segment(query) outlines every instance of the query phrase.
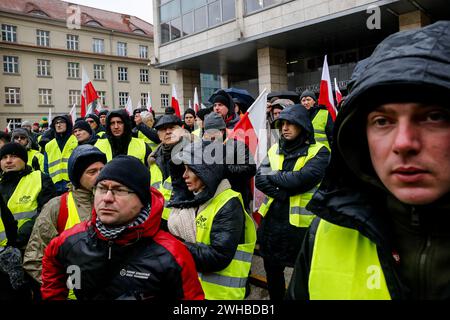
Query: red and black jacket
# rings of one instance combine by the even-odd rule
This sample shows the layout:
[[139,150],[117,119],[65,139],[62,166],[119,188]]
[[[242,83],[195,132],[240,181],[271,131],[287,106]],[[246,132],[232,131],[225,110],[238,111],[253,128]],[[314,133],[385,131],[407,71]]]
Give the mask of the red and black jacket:
[[47,248],[43,259],[42,284],[41,290],[43,299],[67,299],[68,291],[66,282],[71,270],[80,270],[78,279],[79,288],[73,289],[78,300],[111,300],[115,299],[134,300],[157,299],[173,300],[177,299],[192,300],[203,299],[204,297],[192,256],[184,245],[167,232],[160,230],[160,223],[164,200],[162,195],[155,189],[151,187],[152,204],[149,218],[141,225],[127,229],[120,237],[112,241],[103,237],[95,227],[96,214],[94,209],[91,221],[78,224],[52,240]]

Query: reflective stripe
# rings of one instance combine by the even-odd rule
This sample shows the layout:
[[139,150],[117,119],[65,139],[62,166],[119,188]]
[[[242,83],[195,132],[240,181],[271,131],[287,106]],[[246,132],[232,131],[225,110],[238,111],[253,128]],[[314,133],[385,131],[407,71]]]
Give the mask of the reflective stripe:
[[269,201],[269,197],[265,196],[263,201],[263,205],[264,203],[266,206]]
[[305,208],[301,207],[292,207],[290,213],[291,214],[309,215],[313,215],[315,214]]
[[319,142],[325,141],[329,141],[328,140],[325,136],[325,138],[318,137],[320,138],[316,137],[315,136],[315,140]]
[[171,183],[167,181],[164,181],[163,183],[163,187],[168,190],[172,190],[173,188]]
[[323,130],[318,129],[313,131],[316,133],[319,134],[325,134],[327,133]]
[[61,161],[63,160],[60,159],[56,160],[48,164],[49,166],[50,167],[51,167],[60,163],[61,163]]
[[16,220],[26,219],[30,219],[37,215],[37,211],[32,211],[28,212],[22,212],[13,214],[15,220],[18,221]]
[[155,189],[159,189],[161,185],[161,182],[157,182],[153,184],[152,183],[152,187],[157,188]]
[[68,173],[68,170],[66,169],[60,169],[62,170],[58,170],[50,174],[50,177],[53,178],[53,177],[62,173]]
[[206,275],[199,273],[199,277],[200,277],[202,281],[211,283],[226,287],[239,288],[244,288],[246,284],[247,280],[247,278],[242,278],[232,277],[220,275],[213,273]]
[[237,250],[235,254],[233,259],[235,260],[244,261],[242,262],[247,262],[251,263],[252,261],[252,257],[253,255],[254,254],[243,251]]
[[6,240],[7,239],[6,236],[6,232],[0,232],[0,242]]

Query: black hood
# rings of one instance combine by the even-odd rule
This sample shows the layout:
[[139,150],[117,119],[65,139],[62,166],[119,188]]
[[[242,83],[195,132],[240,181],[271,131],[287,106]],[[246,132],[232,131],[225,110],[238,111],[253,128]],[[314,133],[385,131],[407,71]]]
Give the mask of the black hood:
[[279,118],[274,122],[275,128],[281,128],[281,121],[284,120],[297,125],[303,129],[299,135],[303,137],[303,141],[307,141],[309,145],[315,143],[314,134],[314,129],[308,113],[308,110],[299,104],[291,105],[286,107],[280,114]]
[[65,133],[66,136],[70,136],[72,134],[72,130],[73,126],[70,116],[65,114],[66,115],[61,115],[55,116],[52,120],[50,127],[50,128],[54,130],[54,131],[56,135],[55,124],[56,120],[61,118],[65,121],[67,125],[67,129]]
[[105,130],[108,137],[113,137],[110,126],[111,122],[112,117],[120,117],[124,123],[124,132],[123,136],[127,136],[131,137],[132,131],[130,118],[126,110],[122,109],[117,109],[119,110],[113,110],[108,113],[106,120],[106,126]]

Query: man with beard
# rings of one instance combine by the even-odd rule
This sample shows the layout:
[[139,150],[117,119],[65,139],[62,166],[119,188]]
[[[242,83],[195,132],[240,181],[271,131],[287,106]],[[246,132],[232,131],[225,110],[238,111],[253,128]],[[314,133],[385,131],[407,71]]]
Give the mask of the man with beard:
[[143,164],[152,151],[150,148],[143,140],[132,137],[132,131],[130,118],[125,110],[121,109],[119,110],[112,110],[108,115],[106,121],[106,139],[99,139],[95,145],[99,150],[106,154],[108,162],[119,155],[129,155],[138,158]]

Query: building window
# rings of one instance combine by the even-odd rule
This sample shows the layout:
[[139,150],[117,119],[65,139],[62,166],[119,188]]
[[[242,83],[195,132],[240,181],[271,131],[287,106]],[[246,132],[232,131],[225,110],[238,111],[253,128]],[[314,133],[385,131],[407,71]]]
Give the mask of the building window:
[[117,55],[120,56],[127,56],[127,43],[122,42],[118,42],[117,45]]
[[118,81],[128,81],[128,71],[127,73],[128,68],[126,67],[118,67]]
[[39,105],[52,105],[52,89],[39,89]]
[[[193,33],[204,30],[230,20],[235,19],[236,13],[235,0],[202,0],[190,1],[169,0],[162,1],[159,9],[161,25],[161,43],[165,43]],[[255,0],[262,3],[264,0]],[[263,2],[271,2],[265,0]],[[276,3],[276,0],[271,1]]]
[[160,84],[168,84],[168,71],[160,71]]
[[50,32],[48,31],[40,30],[36,30],[37,41],[37,45],[40,46],[50,47]]
[[125,106],[127,102],[129,93],[127,92],[119,92],[119,106],[121,107],[125,107]]
[[13,130],[21,127],[22,119],[20,118],[7,118],[6,120],[7,124],[9,124],[11,130]]
[[262,9],[273,5],[279,4],[283,1],[281,0],[245,0],[245,14],[251,13]]
[[20,88],[10,87],[5,87],[5,104],[20,104]]
[[106,92],[104,91],[97,91],[97,95],[99,96],[100,102],[104,107],[106,104]]
[[146,46],[140,45],[139,48],[139,57],[143,59],[148,59],[148,46]]
[[105,79],[104,75],[105,65],[101,65],[95,64],[93,65],[94,73],[94,80],[103,80]]
[[141,105],[143,108],[147,108],[147,105],[148,93],[141,93]]
[[3,24],[2,25],[2,40],[6,42],[17,42],[17,27],[13,25]]
[[161,94],[161,106],[164,108],[169,107],[169,94]]
[[73,50],[78,51],[79,49],[79,39],[78,35],[72,35],[68,34],[67,37],[67,49],[69,50]]
[[143,83],[149,83],[149,70],[147,69],[140,69],[140,82]]
[[15,74],[19,73],[19,61],[18,63],[19,58],[14,56],[3,56],[3,59],[4,73]]
[[50,60],[37,59],[37,75],[40,76],[51,76],[50,61]]
[[69,90],[69,105],[71,108],[74,104],[77,106],[81,105],[80,104],[81,91],[79,90]]
[[93,41],[93,52],[96,53],[104,53],[104,40],[102,39],[98,39],[94,38]]
[[79,71],[79,63],[72,62],[68,62],[68,78],[80,78]]

